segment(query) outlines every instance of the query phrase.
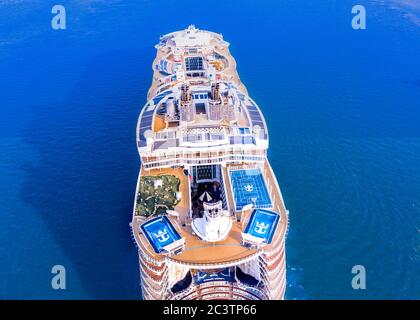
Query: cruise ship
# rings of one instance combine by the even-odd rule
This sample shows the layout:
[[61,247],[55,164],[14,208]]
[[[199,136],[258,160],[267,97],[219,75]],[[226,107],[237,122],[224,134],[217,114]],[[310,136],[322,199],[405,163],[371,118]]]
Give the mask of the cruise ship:
[[132,234],[138,250],[142,299],[167,300],[206,300],[213,299],[236,300],[251,300],[284,299],[286,284],[286,262],[285,243],[288,227],[288,215],[277,180],[267,157],[269,138],[267,125],[259,106],[249,95],[236,70],[236,63],[229,50],[229,45],[220,34],[198,29],[191,25],[187,29],[163,35],[156,46],[157,54],[153,64],[153,77],[146,103],[140,111],[136,132],[137,146],[141,161],[131,224]]

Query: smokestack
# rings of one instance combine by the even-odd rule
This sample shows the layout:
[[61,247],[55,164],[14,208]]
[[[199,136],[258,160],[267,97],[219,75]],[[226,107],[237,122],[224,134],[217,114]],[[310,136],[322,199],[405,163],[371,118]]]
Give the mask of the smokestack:
[[193,105],[190,93],[189,92],[189,86],[185,84],[184,83],[181,87],[181,95],[180,114],[180,118],[181,122],[190,122],[194,121],[195,111],[194,105]]
[[218,83],[213,83],[211,86],[211,99],[214,101],[220,101],[219,96],[220,88],[220,84]]
[[189,101],[190,99],[189,90],[189,86],[185,84],[184,83],[181,87],[181,101],[184,102],[184,103]]

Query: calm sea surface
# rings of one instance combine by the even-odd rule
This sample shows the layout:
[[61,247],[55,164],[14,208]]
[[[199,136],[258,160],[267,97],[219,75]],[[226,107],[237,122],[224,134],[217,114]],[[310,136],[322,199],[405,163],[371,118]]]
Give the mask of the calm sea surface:
[[[367,31],[354,31],[351,27],[351,1],[212,1],[207,3],[190,1],[60,1],[67,8],[67,30],[57,32],[50,27],[52,1],[0,1],[0,298],[55,298],[62,299],[121,298],[136,299],[140,297],[137,253],[131,239],[129,225],[139,164],[135,143],[136,121],[151,82],[154,47],[160,35],[187,27],[191,22],[199,28],[222,33],[231,46],[242,80],[265,114],[270,131],[270,157],[290,213],[291,222],[287,244],[288,286],[287,299],[345,298],[420,298],[419,232],[420,206],[420,6],[413,1],[357,1],[367,8]],[[351,288],[351,267],[358,264],[365,266],[367,273],[367,290],[357,292]],[[66,266],[67,291],[51,290],[51,267],[57,264]]]

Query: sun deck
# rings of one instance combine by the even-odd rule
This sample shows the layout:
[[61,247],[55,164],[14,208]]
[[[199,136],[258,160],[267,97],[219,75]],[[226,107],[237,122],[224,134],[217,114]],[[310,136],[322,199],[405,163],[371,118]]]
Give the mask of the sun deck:
[[[219,80],[227,80],[236,83],[240,91],[246,94],[248,93],[246,88],[242,83],[237,72],[236,65],[236,61],[230,53],[229,46],[229,42],[221,41],[217,37],[210,39],[209,46],[213,48],[212,54],[204,57],[204,62],[207,66],[211,65],[215,67],[217,72],[221,72]],[[171,64],[182,63],[182,58],[175,58],[173,48],[176,44],[164,42],[157,46],[157,54],[153,63],[153,78],[151,86],[148,93],[148,99],[150,99],[158,93],[166,85],[170,84],[167,72],[162,73],[159,68],[154,67],[157,65],[161,65],[161,61],[167,61]],[[221,57],[217,60],[209,58],[216,56]],[[162,37],[162,39],[170,36],[168,35]],[[216,60],[220,63],[215,63]],[[193,57],[195,54],[191,54]]]
[[[185,239],[185,246],[183,251],[176,255],[171,255],[167,257],[173,261],[182,265],[198,266],[202,267],[219,265],[224,266],[234,265],[242,261],[246,261],[261,253],[259,249],[247,247],[243,245],[243,239],[242,235],[251,217],[251,210],[244,215],[240,209],[236,210],[234,199],[234,192],[231,187],[231,182],[229,178],[229,172],[245,172],[250,171],[255,172],[256,168],[242,165],[237,165],[222,169],[222,174],[225,184],[228,206],[238,213],[231,216],[232,222],[232,228],[229,233],[227,238],[222,241],[214,243],[203,241],[194,233],[191,227],[191,218],[189,215],[191,203],[190,200],[190,188],[189,181],[182,168],[171,169],[171,168],[142,171],[142,175],[158,176],[168,174],[173,174],[181,180],[180,189],[183,195],[182,200],[175,208],[179,216],[168,216],[176,231],[181,237]],[[284,208],[284,204],[274,176],[268,162],[258,171],[267,187],[267,196],[272,202],[269,208],[278,214],[278,220],[270,232],[271,236],[270,241],[265,245],[269,247],[283,238],[287,229],[288,219],[287,213]],[[146,235],[142,231],[140,227],[146,220],[142,217],[138,216],[133,218],[133,231],[136,241],[159,261],[163,257],[156,252]],[[241,222],[237,222],[237,217],[241,217],[243,214]]]
[[[197,31],[197,43],[201,42],[204,46],[195,48],[183,47],[185,34],[169,34],[161,37],[161,42],[157,47],[157,55],[153,63],[153,78],[151,87],[148,93],[148,100],[140,115],[137,128],[137,146],[144,149],[147,145],[147,134],[152,140],[155,134],[162,131],[175,129],[182,126],[179,122],[179,114],[175,110],[170,120],[158,112],[163,108],[167,108],[167,104],[171,99],[177,106],[173,109],[179,109],[179,87],[181,83],[189,84],[198,93],[191,96],[202,96],[201,93],[208,92],[210,84],[216,82],[228,85],[229,96],[222,96],[221,101],[223,105],[221,110],[227,106],[235,113],[234,118],[229,118],[229,121],[216,121],[208,115],[208,100],[202,100],[193,99],[193,103],[198,112],[191,117],[193,121],[188,123],[188,127],[195,126],[199,127],[217,124],[222,126],[251,127],[259,131],[256,135],[263,140],[267,140],[268,136],[264,119],[258,107],[248,96],[247,90],[240,80],[236,67],[236,63],[229,50],[229,44],[216,34]],[[199,112],[199,105],[205,105],[207,110]],[[203,76],[195,74],[203,71]],[[189,30],[194,34],[196,29]],[[189,75],[192,71],[195,75]]]
[[[186,225],[183,228],[175,218],[171,217],[169,218],[178,234],[185,239],[185,248],[180,254],[169,256],[169,259],[177,263],[186,265],[203,267],[210,266],[214,267],[217,265],[225,266],[234,265],[241,261],[245,261],[260,253],[257,249],[253,249],[242,246],[242,225],[237,222],[234,223],[229,235],[225,240],[215,243],[205,242],[195,235],[192,234],[191,226]],[[133,232],[137,242],[152,256],[157,260],[161,260],[162,256],[158,253],[144,233],[140,231],[143,220],[135,217],[133,220]]]

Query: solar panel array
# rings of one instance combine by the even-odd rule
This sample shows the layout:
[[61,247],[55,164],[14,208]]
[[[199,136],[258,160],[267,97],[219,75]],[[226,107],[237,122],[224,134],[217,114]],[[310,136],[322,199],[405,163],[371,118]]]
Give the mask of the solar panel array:
[[[144,137],[144,133],[148,130],[152,129],[153,116],[155,109],[155,108],[150,107],[150,103],[144,107],[145,109],[140,120],[139,141],[139,147],[143,147],[147,145],[146,142],[146,138]],[[157,106],[157,105],[164,97],[172,92],[171,89],[160,94],[154,98],[153,99],[154,105]]]
[[[261,138],[267,139],[267,133],[262,116],[260,111],[256,105],[250,100],[250,104],[247,105],[248,112],[251,119],[252,126],[256,126],[256,125],[260,126],[263,131],[263,137]],[[238,93],[238,97],[239,97],[241,101],[245,103],[245,95],[240,93]]]
[[154,109],[150,110],[146,110],[143,112],[142,117],[140,122],[139,139],[139,146],[141,147],[146,146],[146,137],[145,139],[144,134],[147,130],[151,130],[152,126],[153,117]]
[[157,65],[156,66],[157,70],[166,74],[170,74],[169,69],[168,71],[169,62],[165,59],[161,59]]
[[166,149],[170,148],[177,147],[179,146],[178,139],[167,139],[169,140],[164,140],[156,141],[154,144],[154,149]]
[[257,107],[252,103],[252,104],[247,106],[251,120],[253,127],[257,125],[261,127],[264,131],[264,139],[268,138],[267,137],[264,122],[261,114]]
[[189,71],[203,70],[203,61],[202,57],[189,57],[185,59],[186,70]]
[[173,92],[171,90],[167,90],[169,91],[166,91],[158,95],[154,98],[153,99],[154,104],[156,105],[167,95]]

